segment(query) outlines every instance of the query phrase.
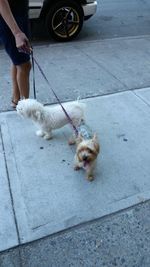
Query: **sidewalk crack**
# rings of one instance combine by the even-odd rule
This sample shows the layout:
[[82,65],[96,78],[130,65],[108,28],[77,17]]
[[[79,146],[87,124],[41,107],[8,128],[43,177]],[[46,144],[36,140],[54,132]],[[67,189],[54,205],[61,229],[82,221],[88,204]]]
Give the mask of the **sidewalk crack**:
[[150,104],[142,97],[139,95],[133,90],[131,92],[145,104],[150,108]]
[[11,185],[9,173],[7,162],[5,150],[5,147],[2,133],[1,124],[0,127],[0,137],[2,141],[2,150],[3,152],[5,165],[7,177],[9,191],[11,202],[12,208],[14,220],[15,225],[17,234],[18,242],[19,246],[21,243],[20,235],[19,233],[19,229],[16,216],[15,211],[14,204],[13,195],[11,189]]

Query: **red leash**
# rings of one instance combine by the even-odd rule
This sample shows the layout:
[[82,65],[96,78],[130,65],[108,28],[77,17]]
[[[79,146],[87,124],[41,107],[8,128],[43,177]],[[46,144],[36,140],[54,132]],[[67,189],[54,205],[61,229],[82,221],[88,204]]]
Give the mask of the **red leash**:
[[68,120],[72,127],[75,132],[76,136],[78,136],[78,131],[75,125],[74,125],[72,120],[67,112],[63,106],[61,102],[53,89],[50,83],[41,67],[33,55],[33,49],[31,52],[32,63],[33,71],[33,82],[34,96],[35,100],[36,98],[35,82],[35,71],[34,62],[35,62],[40,72],[50,88],[54,95],[60,105]]

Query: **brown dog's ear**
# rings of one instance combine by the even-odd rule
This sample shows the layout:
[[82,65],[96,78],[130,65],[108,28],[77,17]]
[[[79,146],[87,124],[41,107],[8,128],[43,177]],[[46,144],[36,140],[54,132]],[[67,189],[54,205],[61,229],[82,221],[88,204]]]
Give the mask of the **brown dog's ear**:
[[96,133],[95,133],[92,138],[93,143],[94,142],[97,142],[98,144],[98,138]]
[[93,141],[97,140],[97,134],[95,132],[92,139],[95,140]]
[[97,155],[100,151],[100,147],[99,143],[94,143],[95,151],[96,149]]
[[100,147],[97,136],[98,135],[94,134],[92,140],[94,143],[94,147],[97,153],[98,154],[100,150]]

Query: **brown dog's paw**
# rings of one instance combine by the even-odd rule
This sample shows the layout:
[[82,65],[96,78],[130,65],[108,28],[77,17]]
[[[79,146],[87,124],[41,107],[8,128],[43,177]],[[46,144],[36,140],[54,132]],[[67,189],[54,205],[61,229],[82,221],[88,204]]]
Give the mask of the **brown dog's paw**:
[[78,166],[74,166],[74,170],[77,171],[81,168]]
[[94,180],[94,176],[90,175],[87,177],[88,182],[89,181],[93,181]]

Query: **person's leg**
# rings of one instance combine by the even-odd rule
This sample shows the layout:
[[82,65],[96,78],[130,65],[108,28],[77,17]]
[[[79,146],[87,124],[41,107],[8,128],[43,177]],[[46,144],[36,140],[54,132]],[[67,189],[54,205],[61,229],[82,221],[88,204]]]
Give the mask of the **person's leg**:
[[30,61],[27,62],[20,65],[16,65],[12,64],[11,70],[12,82],[12,106],[15,108],[17,104],[21,97],[22,98],[28,98],[29,96],[29,77],[31,66],[31,65]]
[[12,85],[12,106],[15,107],[18,102],[20,98],[20,92],[17,80],[17,69],[15,65],[13,64],[12,63],[11,69]]
[[16,71],[17,69],[16,77],[17,83],[19,90],[21,99],[22,98],[29,98],[29,77],[30,73],[31,65],[30,61],[27,62],[19,65],[16,65]]
[[[11,59],[12,63],[13,64],[11,69],[12,83],[13,88],[12,91],[12,101],[16,103],[17,105],[18,100],[21,98],[28,98],[29,96],[29,77],[31,66],[30,60],[30,56],[28,54],[22,53],[19,52],[16,46],[15,40],[13,35],[4,20],[0,18],[0,36],[4,45],[6,51]],[[18,24],[22,30],[27,36],[28,34],[28,21],[27,16],[22,16],[18,17],[15,17]],[[15,103],[13,106],[15,107]]]

